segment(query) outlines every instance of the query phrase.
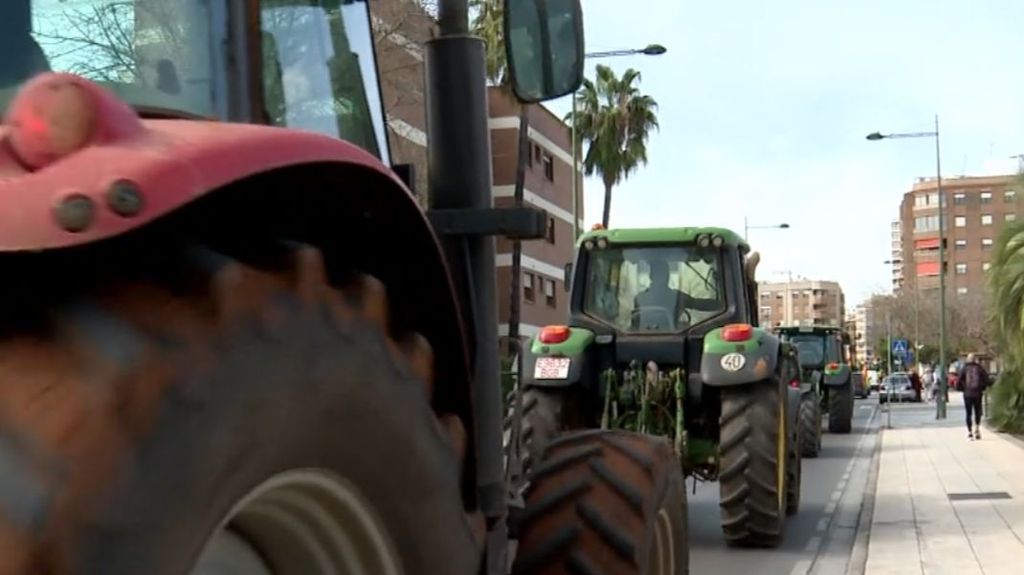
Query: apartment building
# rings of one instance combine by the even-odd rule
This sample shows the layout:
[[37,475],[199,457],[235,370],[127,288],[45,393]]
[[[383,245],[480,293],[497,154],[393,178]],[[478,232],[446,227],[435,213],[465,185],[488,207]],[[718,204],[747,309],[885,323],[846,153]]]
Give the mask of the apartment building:
[[876,322],[876,310],[871,299],[856,306],[848,316],[847,327],[854,345],[854,355],[858,364],[862,365],[872,362],[874,358],[874,346],[884,331],[884,325],[880,329],[879,322]]
[[785,282],[759,282],[759,318],[761,326],[826,326],[843,327],[845,315],[845,303],[843,291],[837,282],[813,280],[800,278]]
[[369,0],[380,86],[387,123],[390,156],[393,164],[411,164],[414,171],[414,190],[422,205],[426,206],[427,182],[427,144],[424,89],[423,46],[433,35],[437,23],[425,8],[429,4],[419,0]]
[[[961,296],[984,293],[986,272],[993,256],[993,245],[1004,224],[1015,220],[1021,216],[1020,196],[1024,194],[1024,190],[1015,185],[1016,175],[944,178],[942,183],[946,244],[946,275],[947,293]],[[939,260],[938,187],[935,178],[920,178],[904,196],[900,208],[901,217],[904,283],[922,290],[937,289],[939,284]]]
[[[544,239],[522,242],[522,264],[520,333],[524,336],[534,336],[543,325],[565,323],[568,313],[568,297],[564,285],[564,267],[573,257],[572,171],[571,138],[569,127],[545,107],[529,105],[529,146],[523,194],[524,204],[545,210],[548,214],[547,235]],[[511,95],[499,88],[489,88],[489,103],[495,207],[512,206],[517,168],[520,106]],[[511,296],[512,242],[504,238],[497,238],[497,275],[500,336],[507,336]],[[578,180],[582,197],[582,174],[578,173]],[[582,206],[579,207],[579,224],[582,228]]]
[[898,219],[891,222],[891,230],[890,234],[891,246],[889,263],[891,267],[892,281],[892,291],[895,292],[902,288],[904,280],[904,272],[902,231],[903,227],[901,221]]

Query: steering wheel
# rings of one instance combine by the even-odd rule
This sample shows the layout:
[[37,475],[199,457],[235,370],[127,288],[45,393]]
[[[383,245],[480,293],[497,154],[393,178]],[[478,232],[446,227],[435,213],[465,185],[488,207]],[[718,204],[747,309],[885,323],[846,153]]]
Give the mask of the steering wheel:
[[[667,309],[659,306],[638,306],[632,310],[631,314],[637,321],[638,326],[642,329],[648,330],[673,329],[675,325],[672,315]],[[646,314],[651,314],[657,316],[657,321],[643,321]]]
[[682,308],[677,318],[676,325],[679,326],[684,326],[689,327],[692,323],[692,316],[689,310],[685,308]]

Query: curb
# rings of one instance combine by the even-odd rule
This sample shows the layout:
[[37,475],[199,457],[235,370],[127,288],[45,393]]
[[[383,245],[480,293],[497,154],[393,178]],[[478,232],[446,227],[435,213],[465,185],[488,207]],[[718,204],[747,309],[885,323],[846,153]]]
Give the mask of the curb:
[[867,567],[869,540],[876,496],[881,453],[885,430],[884,426],[880,424],[878,430],[878,441],[872,459],[866,482],[866,488],[860,513],[858,517],[857,528],[854,538],[854,543],[847,566],[846,575],[864,575]]
[[1010,433],[1000,432],[990,425],[988,419],[985,419],[982,423],[986,430],[1000,438],[1005,440],[1012,444],[1019,449],[1024,450],[1024,440]]

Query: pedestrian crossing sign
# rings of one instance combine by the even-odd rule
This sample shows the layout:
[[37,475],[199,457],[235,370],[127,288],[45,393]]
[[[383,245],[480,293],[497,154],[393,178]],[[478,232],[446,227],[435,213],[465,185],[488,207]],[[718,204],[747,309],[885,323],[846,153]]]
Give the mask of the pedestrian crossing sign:
[[892,352],[894,356],[903,357],[907,356],[909,350],[909,346],[907,341],[902,339],[892,341]]

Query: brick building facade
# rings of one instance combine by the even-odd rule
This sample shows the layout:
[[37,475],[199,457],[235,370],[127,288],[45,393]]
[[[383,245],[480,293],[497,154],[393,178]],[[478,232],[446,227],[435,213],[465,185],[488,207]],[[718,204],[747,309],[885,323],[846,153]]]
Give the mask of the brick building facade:
[[[544,239],[523,242],[521,265],[523,274],[520,333],[525,336],[533,335],[546,324],[565,324],[568,313],[568,298],[563,281],[565,264],[572,262],[574,242],[572,220],[572,178],[571,135],[568,126],[544,106],[529,106],[529,127],[530,151],[525,175],[524,204],[545,210],[548,214],[548,236]],[[513,206],[518,149],[520,107],[512,96],[498,88],[490,88],[489,105],[495,206]],[[497,241],[497,274],[500,335],[507,335],[510,301],[512,242],[500,237]],[[582,174],[577,183],[582,191]]]
[[803,325],[843,327],[845,319],[845,301],[842,289],[837,282],[800,279],[796,279],[788,282],[758,282],[759,300],[759,321],[762,326],[770,327]]
[[[983,177],[967,177],[943,179],[944,215],[946,234],[946,274],[947,293],[953,295],[982,294],[985,289],[985,273],[993,256],[994,244],[1005,222],[1012,221],[1021,216],[1021,204],[1018,198],[1024,191],[1014,186],[1015,175]],[[920,178],[903,198],[900,209],[902,236],[903,282],[908,288],[926,290],[937,289],[939,282],[939,246],[938,207],[939,197],[935,178]]]

